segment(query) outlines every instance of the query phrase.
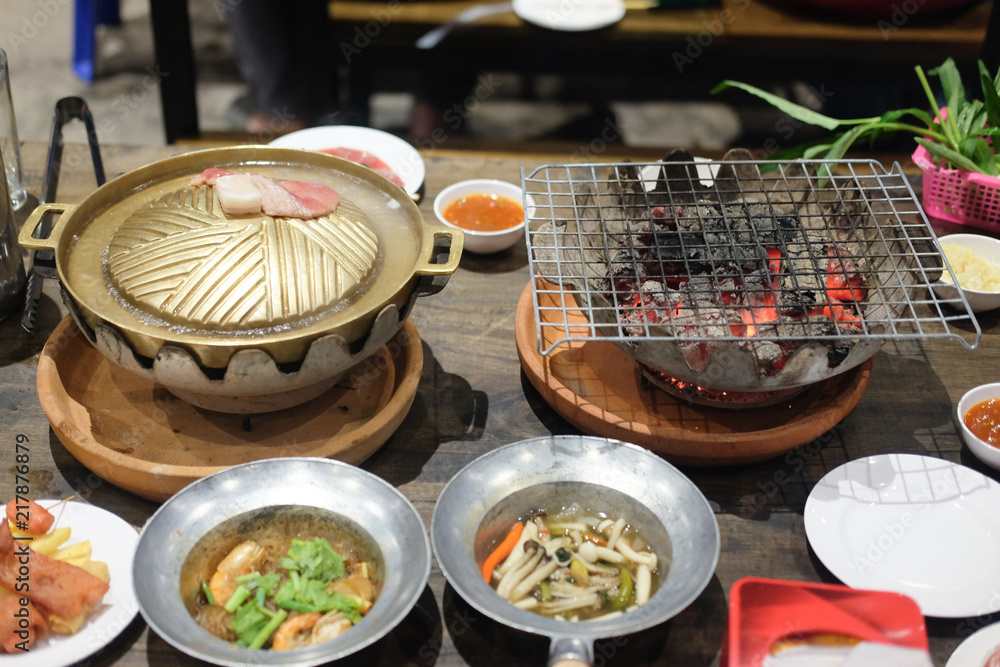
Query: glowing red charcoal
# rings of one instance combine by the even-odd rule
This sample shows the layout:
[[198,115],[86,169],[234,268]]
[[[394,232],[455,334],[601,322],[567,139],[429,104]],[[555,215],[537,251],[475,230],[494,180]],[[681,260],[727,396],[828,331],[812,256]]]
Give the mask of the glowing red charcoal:
[[828,297],[840,301],[850,302],[855,301],[863,301],[867,295],[867,282],[850,257],[842,254],[839,248],[831,246],[827,250],[828,255],[826,284]]

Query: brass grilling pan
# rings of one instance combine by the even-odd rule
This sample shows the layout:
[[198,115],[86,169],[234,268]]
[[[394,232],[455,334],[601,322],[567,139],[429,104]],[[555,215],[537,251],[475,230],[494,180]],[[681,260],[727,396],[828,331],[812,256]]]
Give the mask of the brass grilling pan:
[[[332,374],[333,366],[357,363],[361,349],[373,351],[397,332],[416,296],[437,293],[456,269],[462,252],[462,232],[425,224],[415,204],[404,191],[365,167],[319,152],[258,146],[244,146],[197,151],[165,159],[126,173],[99,188],[78,205],[46,204],[35,209],[20,232],[20,242],[27,248],[53,251],[65,298],[84,334],[109,358],[135,371],[160,367],[154,379],[172,388],[169,358],[186,357],[183,367],[197,367],[205,374],[193,384],[220,383],[232,361],[243,351],[263,352],[282,377],[273,388],[281,392]],[[192,177],[211,167],[263,175],[277,181],[288,180],[320,183],[334,188],[341,200],[334,213],[306,220],[262,215],[225,216],[213,187],[191,185]],[[315,362],[320,365],[289,385],[287,378],[302,372],[312,345],[335,338],[345,360],[333,364],[327,356]],[[36,228],[48,213],[61,214],[47,239],[33,238]],[[266,392],[259,387],[221,389],[231,395]]]

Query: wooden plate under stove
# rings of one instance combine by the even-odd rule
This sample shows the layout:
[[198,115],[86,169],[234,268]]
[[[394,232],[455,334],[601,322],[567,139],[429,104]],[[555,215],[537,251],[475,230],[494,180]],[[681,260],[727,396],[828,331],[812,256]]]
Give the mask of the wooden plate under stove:
[[38,394],[43,408],[59,440],[83,465],[114,485],[160,503],[194,480],[237,464],[267,458],[299,456],[329,457],[355,464],[365,461],[394,434],[412,405],[424,363],[421,342],[415,325],[408,319],[399,333],[374,355],[351,370],[328,392],[296,408],[245,417],[203,410],[180,400],[163,388],[108,361],[80,333],[69,316],[58,325],[43,348],[38,365]]
[[[521,294],[516,311],[516,345],[523,369],[533,385],[559,414],[585,433],[632,442],[649,449],[678,464],[700,466],[743,464],[772,458],[808,442],[830,430],[854,408],[866,388],[874,362],[872,358],[857,367],[809,387],[789,400],[775,405],[738,410],[694,405],[641,383],[634,359],[612,342],[598,341],[563,343],[545,357],[538,352],[536,325],[530,283]],[[563,325],[568,323],[570,335],[588,336],[590,325],[569,294],[561,294],[563,301],[557,302],[557,288],[547,283],[540,293],[540,312],[545,324],[560,325],[543,327],[544,348],[550,347],[561,335]]]

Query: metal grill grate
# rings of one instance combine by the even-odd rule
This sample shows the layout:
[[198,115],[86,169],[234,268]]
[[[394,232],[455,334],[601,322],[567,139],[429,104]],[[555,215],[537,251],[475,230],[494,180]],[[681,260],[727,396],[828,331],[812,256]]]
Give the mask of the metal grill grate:
[[[666,162],[547,165],[522,176],[528,223],[528,251],[533,276],[533,301],[540,354],[547,354],[563,342],[602,340],[686,341],[739,342],[751,335],[758,341],[847,341],[953,337],[972,350],[982,334],[965,298],[944,301],[927,288],[943,269],[956,279],[898,163],[889,171],[872,160],[770,162],[727,160],[718,162],[687,160]],[[780,327],[771,322],[767,303],[779,304],[782,315]],[[590,326],[570,325],[570,309],[583,312]],[[842,284],[856,266],[865,285]],[[768,266],[768,281],[751,271],[754,265]],[[822,307],[848,308],[848,316],[838,317]],[[831,297],[830,275],[835,273],[839,299]],[[642,276],[634,281],[618,279],[633,274]]]

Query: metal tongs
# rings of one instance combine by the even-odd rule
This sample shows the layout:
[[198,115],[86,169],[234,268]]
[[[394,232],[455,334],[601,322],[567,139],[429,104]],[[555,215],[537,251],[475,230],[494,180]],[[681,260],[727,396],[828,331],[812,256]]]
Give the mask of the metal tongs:
[[[87,103],[80,96],[69,96],[58,100],[55,106],[53,125],[41,198],[40,203],[53,203],[58,186],[63,148],[63,127],[72,120],[80,120],[84,123],[98,188],[106,181],[93,118]],[[54,252],[47,250],[39,250],[32,253],[26,286],[26,301],[21,323],[23,329],[30,333],[34,332],[35,316],[45,278],[57,277]],[[51,230],[51,216],[47,214],[39,224],[33,235],[36,238],[47,238]]]

